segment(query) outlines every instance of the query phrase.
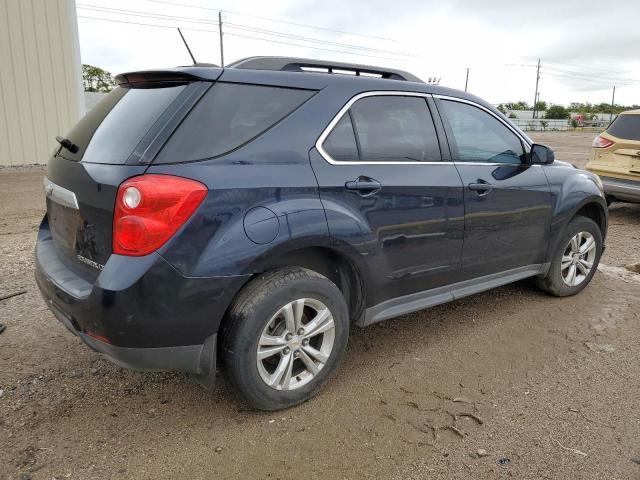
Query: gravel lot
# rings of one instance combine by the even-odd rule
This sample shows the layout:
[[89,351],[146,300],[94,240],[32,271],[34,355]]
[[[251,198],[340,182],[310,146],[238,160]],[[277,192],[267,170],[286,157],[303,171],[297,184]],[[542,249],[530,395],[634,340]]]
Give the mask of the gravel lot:
[[[497,478],[640,478],[640,276],[626,271],[624,265],[640,261],[640,205],[614,204],[610,210],[610,232],[602,269],[589,287],[577,297],[558,299],[542,294],[525,281],[353,332],[344,366],[319,397],[285,412],[265,413],[247,410],[236,400],[223,378],[211,396],[180,374],[154,374],[125,371],[106,362],[66,331],[46,309],[32,277],[35,231],[43,214],[42,168],[0,169],[0,297],[23,291],[27,292],[0,302],[0,321],[8,326],[0,338],[0,477],[13,479],[198,478],[388,478],[392,479]],[[547,132],[532,137],[557,149],[557,157],[584,166],[594,134]]]

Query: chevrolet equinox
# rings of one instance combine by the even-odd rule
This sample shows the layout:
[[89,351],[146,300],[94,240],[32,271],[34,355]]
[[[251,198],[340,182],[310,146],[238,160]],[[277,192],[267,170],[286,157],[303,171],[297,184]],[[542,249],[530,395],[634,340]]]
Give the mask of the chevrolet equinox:
[[36,251],[36,280],[53,315],[86,344],[120,366],[142,370],[174,370],[186,372],[206,388],[212,389],[218,364],[245,402],[258,409],[283,409],[311,398],[325,383],[343,359],[351,325],[361,327],[529,277],[555,297],[577,294],[591,281],[602,253],[608,218],[602,183],[598,176],[554,159],[553,150],[535,143],[489,103],[464,92],[427,84],[409,73],[390,69],[296,58],[252,57],[223,68],[203,65],[118,74],[118,86],[68,132],[50,158],[44,182],[47,212],[39,228]]

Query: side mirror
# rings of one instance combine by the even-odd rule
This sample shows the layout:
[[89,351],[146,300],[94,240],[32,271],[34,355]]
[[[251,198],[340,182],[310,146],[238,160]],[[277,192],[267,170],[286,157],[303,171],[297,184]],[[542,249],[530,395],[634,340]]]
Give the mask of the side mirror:
[[555,155],[553,150],[549,147],[539,144],[533,144],[531,149],[530,156],[530,163],[535,164],[548,165],[553,163],[555,159]]

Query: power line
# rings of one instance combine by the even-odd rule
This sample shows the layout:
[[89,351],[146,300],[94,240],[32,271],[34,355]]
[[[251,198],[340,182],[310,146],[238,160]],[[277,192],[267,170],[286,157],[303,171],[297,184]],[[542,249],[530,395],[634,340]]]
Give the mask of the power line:
[[[574,71],[559,69],[555,67],[541,66],[542,69],[547,70],[543,72],[544,74],[562,77],[579,79],[595,83],[612,82],[616,82],[621,85],[638,85],[640,82],[634,79],[615,77],[610,77],[585,73],[579,73]],[[505,64],[508,66],[536,68],[536,65],[528,64]],[[562,73],[555,73],[560,72]]]
[[[153,27],[174,29],[177,28],[175,25],[161,25],[121,20],[103,18],[105,17],[94,17],[83,15],[76,16],[79,18],[110,22],[128,24]],[[184,28],[182,29],[193,31],[208,32],[217,33],[219,30],[213,30],[190,28]]]
[[577,68],[583,70],[582,74],[583,73],[589,73],[594,71],[609,74],[616,74],[614,73],[623,74],[628,74],[632,72],[626,71],[614,71],[606,69],[589,67],[588,66],[589,72],[584,71],[584,67],[579,65],[573,64],[564,63],[560,62],[548,61],[545,63],[550,64],[559,65]]
[[[225,21],[225,25],[230,25],[235,28],[261,34],[302,41],[330,45],[338,47],[360,50],[375,53],[379,53],[402,56],[412,56],[409,54],[393,51],[331,41],[270,30]],[[173,15],[167,15],[158,13],[135,10],[122,9],[84,4],[78,4],[78,8],[83,9],[91,10],[103,13],[111,13],[117,15],[121,15],[164,20],[185,21],[189,23],[195,23],[215,25],[219,23],[218,21]]]
[[366,51],[403,56],[413,56],[413,55],[404,53],[361,46],[329,41],[302,36],[290,34],[243,25],[230,22],[225,22],[225,24],[241,30],[245,30],[267,35],[279,36],[298,40],[324,44],[350,48]]
[[640,82],[632,83],[621,83],[616,80],[610,79],[603,80],[603,79],[585,77],[552,72],[544,72],[545,75],[550,75],[556,77],[574,79],[601,85],[608,87],[610,87],[612,83],[616,83],[616,85],[623,86],[636,86],[640,85]]
[[[249,39],[292,46],[309,49],[325,51],[333,53],[340,53],[371,58],[391,60],[393,61],[397,61],[400,59],[387,57],[368,55],[361,53],[330,49],[319,47],[275,40],[271,39],[239,34],[230,32],[225,32],[225,35],[227,35]],[[79,18],[110,22],[162,28],[168,28],[173,29],[178,28],[174,25],[162,25],[113,19],[109,19],[101,17],[94,17],[82,15],[78,15]],[[205,29],[200,29],[188,27],[183,27],[184,30],[205,32],[214,33],[220,33],[217,29],[213,30]]]
[[[613,74],[617,73],[630,74],[634,74],[629,71],[615,71],[608,69],[599,68],[595,68],[589,64],[588,68],[581,65],[571,63],[567,63],[551,61],[545,61],[546,64],[559,65],[577,68],[584,71],[575,73],[581,73],[590,74],[593,72],[600,72],[606,74]],[[530,57],[522,56],[517,58],[522,58],[532,60],[534,60],[538,57]],[[527,65],[521,64],[517,64],[520,65],[525,66]],[[534,64],[529,66],[535,66]],[[516,65],[515,63],[511,65]]]
[[604,80],[613,81],[628,81],[635,82],[638,80],[628,78],[609,76],[593,74],[586,72],[576,72],[571,70],[561,69],[554,67],[549,67],[545,66],[543,68],[564,73],[573,75],[589,77],[590,78],[599,78]]
[[189,23],[214,24],[217,23],[216,21],[182,16],[169,15],[158,13],[116,8],[82,4],[77,4],[78,9],[89,10],[102,13],[110,13],[118,15],[152,18],[168,20],[176,20],[185,21]]
[[299,47],[310,49],[319,50],[335,53],[340,53],[365,57],[378,59],[382,59],[394,61],[399,61],[399,59],[397,58],[369,55],[363,53],[359,53],[341,50],[336,50],[319,47],[317,47],[289,42],[281,41],[265,38],[251,36],[229,32],[225,32],[225,35],[229,35],[243,38],[264,41],[268,42]]
[[217,12],[220,11],[224,13],[252,18],[291,25],[307,28],[345,34],[367,38],[396,42],[398,41],[391,38],[371,35],[324,27],[294,22],[285,20],[266,17],[243,13],[211,7],[207,7],[164,0],[144,0],[144,1],[175,6],[181,6],[191,8],[213,11]]

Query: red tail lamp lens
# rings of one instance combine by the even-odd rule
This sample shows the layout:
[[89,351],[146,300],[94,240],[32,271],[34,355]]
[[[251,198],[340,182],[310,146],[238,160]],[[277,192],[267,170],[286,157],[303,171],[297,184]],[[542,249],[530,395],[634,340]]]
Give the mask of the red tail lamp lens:
[[148,254],[160,248],[187,221],[202,202],[208,192],[207,187],[199,182],[185,178],[166,175],[148,174],[128,179],[120,185],[117,195],[113,229],[113,253],[130,256],[140,256]]
[[606,138],[600,136],[596,136],[592,144],[593,149],[594,148],[606,148],[614,144],[614,142]]

